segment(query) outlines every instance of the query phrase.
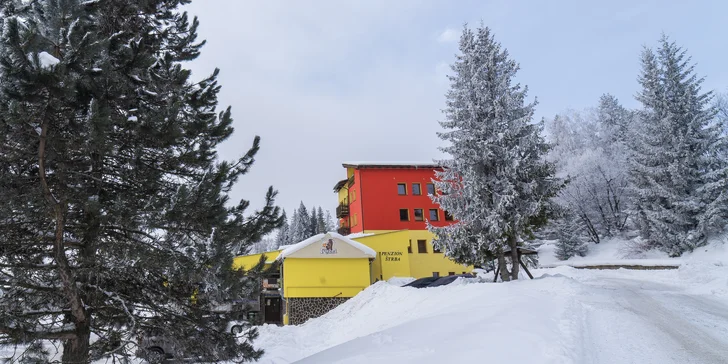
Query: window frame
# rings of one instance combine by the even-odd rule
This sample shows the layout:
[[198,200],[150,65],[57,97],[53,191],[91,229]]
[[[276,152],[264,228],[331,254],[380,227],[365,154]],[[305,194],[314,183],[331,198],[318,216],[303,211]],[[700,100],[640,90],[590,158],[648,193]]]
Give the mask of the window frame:
[[[411,184],[412,194],[414,196],[421,196],[422,194],[421,184],[419,183],[413,183]],[[417,193],[415,193],[415,186],[417,186]]]
[[433,277],[435,278],[439,278],[440,276],[439,272],[431,272],[433,273]]
[[454,221],[454,217],[448,212],[444,210],[443,209],[444,213],[444,220],[447,221]]
[[418,254],[427,254],[427,240],[423,239],[419,239],[417,240],[418,248]]
[[[407,194],[407,184],[405,183],[397,183],[397,192],[399,196],[406,196]],[[400,186],[404,187],[403,188],[403,193],[400,193]]]
[[[427,183],[426,186],[426,190],[429,196],[430,195],[435,195],[436,193],[436,191],[434,183]],[[431,187],[431,192],[430,190]]]
[[[424,209],[420,208],[414,208],[413,211],[413,221],[424,221]],[[421,211],[421,217],[419,220],[417,217],[417,210]]]
[[[410,220],[410,218],[409,209],[406,208],[402,209],[403,208],[399,209],[399,213],[400,221],[403,222],[409,222]],[[406,220],[404,219],[402,219],[402,212],[405,211],[406,213]]]
[[412,241],[413,240],[409,239],[408,252],[410,254],[414,253],[413,252],[412,249]]
[[[430,209],[428,210],[429,214],[429,220],[434,221],[440,221],[439,216],[439,209]],[[435,213],[435,217],[433,220],[433,214],[432,216],[433,211]]]
[[454,276],[455,274],[455,272],[448,272],[448,276]]

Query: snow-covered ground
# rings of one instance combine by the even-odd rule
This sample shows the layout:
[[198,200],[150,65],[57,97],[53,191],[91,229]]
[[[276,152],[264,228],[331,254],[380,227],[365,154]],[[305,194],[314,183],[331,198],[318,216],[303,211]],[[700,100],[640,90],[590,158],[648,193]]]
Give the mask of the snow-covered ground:
[[[623,270],[580,270],[566,266],[538,269],[533,272],[536,278],[503,284],[461,279],[448,286],[420,289],[399,287],[411,279],[399,278],[375,284],[328,314],[299,326],[262,326],[256,345],[267,351],[260,363],[270,364],[301,363],[463,363],[479,361],[526,363],[572,363],[576,364],[635,363],[728,363],[728,245],[715,243],[678,259],[680,269],[653,271]],[[541,262],[546,258],[547,250],[541,249]]]
[[407,288],[384,282],[377,283],[328,314],[299,326],[263,326],[256,344],[267,351],[261,363],[461,363],[479,361],[530,363],[728,363],[728,248],[717,244],[680,258],[680,269],[667,271],[605,270],[579,270],[565,266],[535,270],[536,279],[507,283],[475,283],[462,281],[446,286],[422,289]]

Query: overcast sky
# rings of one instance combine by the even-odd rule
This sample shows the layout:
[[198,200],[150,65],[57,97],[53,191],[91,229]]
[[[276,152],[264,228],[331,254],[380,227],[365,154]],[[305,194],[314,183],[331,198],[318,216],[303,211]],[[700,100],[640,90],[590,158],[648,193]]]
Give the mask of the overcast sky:
[[200,18],[200,38],[208,40],[201,56],[190,65],[197,79],[220,67],[221,107],[232,106],[236,132],[221,148],[221,157],[230,159],[242,156],[255,135],[261,135],[262,146],[251,172],[240,180],[231,197],[250,199],[254,209],[261,206],[267,186],[272,185],[279,191],[278,203],[290,213],[301,201],[333,210],[337,199],[331,188],[344,176],[343,161],[429,161],[439,157],[437,133],[448,82],[445,76],[457,50],[457,41],[464,22],[476,25],[482,20],[521,66],[519,81],[530,87],[530,97],[538,97],[537,118],[548,117],[567,109],[593,107],[602,93],[614,93],[627,107],[634,107],[641,46],[654,46],[663,31],[688,50],[697,64],[697,73],[706,77],[705,88],[725,91],[728,83],[728,1],[660,1],[656,0],[564,1],[516,1],[338,0],[304,1],[196,0],[186,9]]

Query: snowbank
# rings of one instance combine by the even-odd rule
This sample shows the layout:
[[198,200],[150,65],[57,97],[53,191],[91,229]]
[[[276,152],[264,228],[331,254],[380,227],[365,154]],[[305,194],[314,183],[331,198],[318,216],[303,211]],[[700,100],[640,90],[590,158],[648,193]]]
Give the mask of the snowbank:
[[631,242],[627,240],[615,238],[613,239],[606,239],[599,244],[589,243],[588,248],[588,254],[584,257],[575,256],[567,260],[562,261],[555,257],[556,245],[556,241],[546,241],[537,249],[539,253],[539,266],[546,268],[550,268],[563,265],[578,267],[593,265],[632,265],[655,266],[679,266],[682,259],[670,258],[666,253],[655,250],[637,253],[631,247]]
[[[260,363],[289,363],[303,359],[300,363],[408,363],[412,362],[439,363],[449,362],[458,363],[469,362],[476,358],[487,358],[494,361],[509,359],[515,362],[544,363],[570,363],[574,352],[580,350],[575,344],[561,345],[566,342],[572,343],[573,322],[568,315],[569,297],[573,297],[579,285],[572,280],[563,276],[540,280],[516,282],[509,284],[471,283],[466,280],[459,280],[448,286],[420,289],[400,287],[384,282],[377,283],[325,315],[299,326],[276,327],[267,325],[260,328],[260,337],[254,343],[267,351]],[[521,349],[514,352],[512,348],[514,338],[518,338]]]

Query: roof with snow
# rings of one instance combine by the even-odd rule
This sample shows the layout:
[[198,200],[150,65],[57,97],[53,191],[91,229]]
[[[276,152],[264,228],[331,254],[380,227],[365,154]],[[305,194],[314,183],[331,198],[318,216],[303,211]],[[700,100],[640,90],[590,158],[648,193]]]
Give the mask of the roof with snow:
[[367,246],[334,232],[319,234],[293,245],[286,247],[276,259],[281,260],[288,258],[376,258],[376,252]]
[[363,161],[359,161],[355,162],[344,162],[343,165],[346,168],[437,168],[441,166],[434,162],[427,162],[401,161],[385,162]]

